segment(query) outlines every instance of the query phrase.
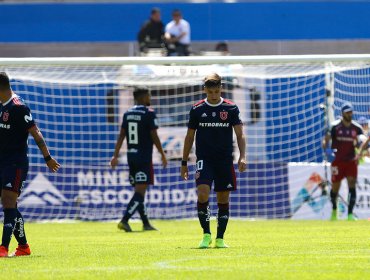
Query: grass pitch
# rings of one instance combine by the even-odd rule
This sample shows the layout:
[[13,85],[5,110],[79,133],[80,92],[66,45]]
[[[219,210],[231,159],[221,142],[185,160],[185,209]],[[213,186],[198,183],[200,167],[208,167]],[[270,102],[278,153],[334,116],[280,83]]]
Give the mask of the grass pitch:
[[[126,233],[118,230],[115,223],[98,223],[88,222],[72,223],[26,224],[26,229],[32,252],[30,257],[8,258],[0,259],[0,268],[2,279],[169,279],[280,279],[370,279],[370,221],[349,222],[345,221],[332,222],[324,221],[245,221],[231,220],[224,239],[231,248],[225,249],[196,249],[202,235],[198,221],[154,221],[153,225],[159,228],[159,232],[141,232],[141,223],[131,223],[134,232]],[[216,221],[211,221],[214,240]],[[10,250],[17,246],[13,239]]]

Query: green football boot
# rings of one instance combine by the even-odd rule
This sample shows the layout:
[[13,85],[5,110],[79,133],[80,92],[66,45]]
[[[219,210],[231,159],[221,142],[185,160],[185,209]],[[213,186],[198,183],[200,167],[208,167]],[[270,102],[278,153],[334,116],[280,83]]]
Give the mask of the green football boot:
[[330,220],[333,221],[337,221],[337,210],[333,210],[331,216]]
[[225,245],[224,239],[218,238],[217,237],[215,244],[215,248],[229,248],[229,247],[226,243]]
[[209,247],[211,244],[212,243],[211,234],[205,233],[203,236],[203,238],[200,244],[199,243],[199,248],[201,249],[205,249]]
[[348,214],[348,221],[357,221],[357,218],[351,213],[352,214]]

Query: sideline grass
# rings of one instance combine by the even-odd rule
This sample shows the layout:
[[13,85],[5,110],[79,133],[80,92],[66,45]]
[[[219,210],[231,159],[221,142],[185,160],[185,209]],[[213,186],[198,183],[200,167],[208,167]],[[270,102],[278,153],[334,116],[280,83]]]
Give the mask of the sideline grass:
[[[33,255],[28,257],[0,259],[0,269],[3,279],[170,279],[289,279],[370,279],[370,221],[349,222],[345,221],[332,222],[324,221],[242,221],[230,220],[225,239],[231,247],[227,249],[211,249],[201,250],[196,248],[202,236],[198,221],[153,221],[154,225],[159,228],[160,232],[141,232],[141,223],[131,223],[134,233],[126,233],[118,230],[115,223],[104,223],[82,222],[69,224],[57,223],[44,224],[32,223],[25,224]],[[214,219],[211,224],[214,234],[216,223]],[[11,244],[11,251],[16,247],[14,239]]]

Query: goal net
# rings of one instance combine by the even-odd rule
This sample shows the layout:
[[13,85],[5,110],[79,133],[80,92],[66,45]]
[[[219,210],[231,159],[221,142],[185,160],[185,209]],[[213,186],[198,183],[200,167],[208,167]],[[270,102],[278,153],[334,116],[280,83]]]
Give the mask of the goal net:
[[[189,111],[192,105],[205,97],[202,88],[202,78],[212,72],[216,72],[223,77],[223,97],[234,101],[239,107],[246,137],[248,167],[246,172],[237,174],[238,190],[230,195],[231,216],[241,218],[326,218],[330,213],[330,203],[320,182],[330,179],[330,168],[325,164],[321,141],[329,122],[340,115],[340,105],[349,100],[354,106],[354,119],[369,118],[370,67],[368,63],[370,56],[284,56],[248,57],[127,58],[0,59],[0,71],[6,71],[10,77],[13,91],[26,101],[54,157],[61,163],[62,167],[57,174],[49,172],[33,139],[29,139],[30,168],[27,181],[19,201],[19,206],[26,220],[58,219],[107,220],[120,219],[134,191],[129,183],[125,143],[121,151],[119,168],[111,171],[109,164],[119,132],[123,113],[133,105],[133,88],[145,87],[150,90],[152,97],[152,108],[156,111],[160,127],[158,132],[169,161],[167,169],[161,169],[159,154],[154,148],[154,160],[155,184],[148,189],[146,200],[148,213],[151,218],[166,219],[196,218],[196,204],[197,198],[194,177],[195,156],[192,150],[190,161],[191,180],[185,182],[180,178],[179,171]],[[365,190],[360,195],[355,210],[364,217],[369,216],[369,207],[365,205],[370,196]],[[217,204],[213,193],[210,203],[216,213]],[[364,165],[363,182],[367,182],[366,174],[369,170]],[[236,143],[234,157],[236,163],[239,156]],[[346,199],[343,192],[343,211]]]

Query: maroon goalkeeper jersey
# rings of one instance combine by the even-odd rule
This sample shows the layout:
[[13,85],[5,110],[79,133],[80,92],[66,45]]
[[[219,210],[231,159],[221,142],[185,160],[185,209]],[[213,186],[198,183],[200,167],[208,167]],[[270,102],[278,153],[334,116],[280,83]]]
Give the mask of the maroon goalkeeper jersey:
[[355,157],[355,148],[358,143],[358,136],[363,134],[363,130],[359,124],[353,121],[351,122],[350,126],[346,127],[343,123],[341,119],[336,121],[332,124],[331,131],[330,131],[332,139],[332,149],[336,151],[335,156],[335,160],[346,161],[352,161]]

